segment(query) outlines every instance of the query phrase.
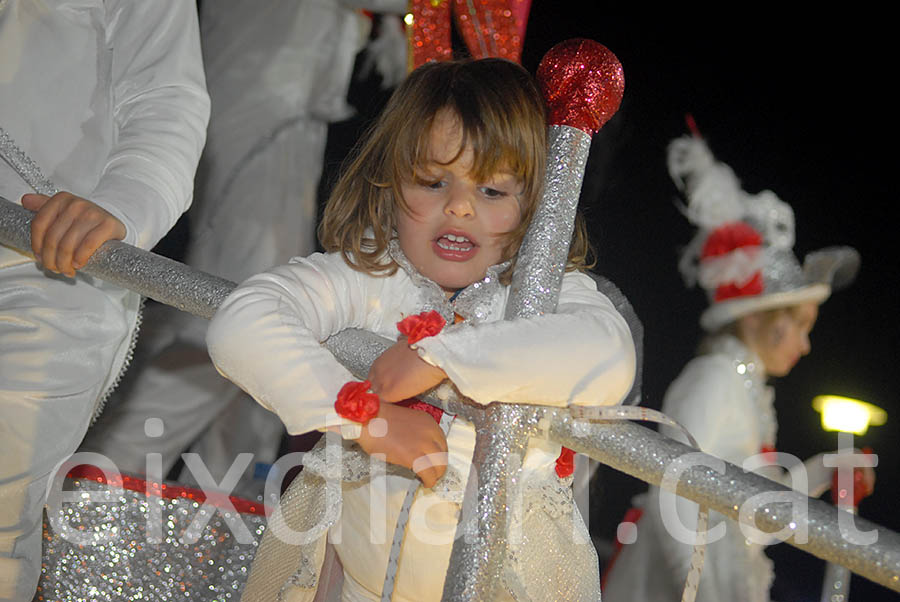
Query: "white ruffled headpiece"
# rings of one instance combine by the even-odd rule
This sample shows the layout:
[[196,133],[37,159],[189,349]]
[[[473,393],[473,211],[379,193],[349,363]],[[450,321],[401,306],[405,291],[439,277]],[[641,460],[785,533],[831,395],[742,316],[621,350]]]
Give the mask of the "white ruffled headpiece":
[[679,269],[688,286],[700,285],[708,294],[711,306],[701,315],[701,324],[707,331],[713,331],[741,316],[757,311],[809,301],[820,302],[827,298],[833,286],[841,286],[851,282],[859,266],[859,254],[851,247],[834,247],[810,254],[801,267],[792,250],[795,240],[795,220],[792,208],[770,190],[751,195],[744,191],[732,169],[715,159],[705,141],[696,134],[673,140],[669,145],[667,163],[669,174],[686,199],[682,212],[699,231],[681,254]]

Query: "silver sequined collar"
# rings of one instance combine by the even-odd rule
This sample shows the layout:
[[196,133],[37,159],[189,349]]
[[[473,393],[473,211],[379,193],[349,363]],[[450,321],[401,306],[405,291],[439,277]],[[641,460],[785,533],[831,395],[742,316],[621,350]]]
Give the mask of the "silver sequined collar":
[[395,238],[389,242],[389,253],[392,259],[405,271],[421,293],[421,311],[435,310],[439,312],[451,326],[454,322],[454,314],[460,314],[468,324],[478,323],[489,319],[496,305],[503,302],[501,294],[502,288],[499,277],[510,265],[509,261],[491,266],[483,278],[471,284],[456,295],[452,303],[447,299],[445,291],[433,281],[419,273],[400,248],[399,241]]
[[712,339],[707,343],[707,348],[710,352],[726,356],[731,359],[734,370],[742,379],[744,388],[755,407],[761,442],[765,446],[775,447],[777,428],[777,421],[774,409],[774,392],[772,387],[766,385],[767,376],[761,359],[737,338],[731,335],[722,335]]

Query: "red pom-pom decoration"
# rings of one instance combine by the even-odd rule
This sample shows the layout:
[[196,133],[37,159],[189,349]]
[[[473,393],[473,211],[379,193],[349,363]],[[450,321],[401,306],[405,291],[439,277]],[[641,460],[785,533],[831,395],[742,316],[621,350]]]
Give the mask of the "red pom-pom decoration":
[[762,245],[763,240],[760,233],[747,223],[738,221],[725,224],[716,229],[706,238],[701,254],[701,259],[714,257],[726,254],[738,248]]
[[[700,258],[701,264],[705,261],[726,261],[733,264],[741,258],[740,252],[758,252],[763,243],[763,236],[755,229],[743,221],[727,223],[713,230],[707,238],[701,251]],[[720,283],[715,289],[713,300],[717,302],[735,298],[759,295],[764,292],[764,281],[760,270],[739,276],[743,270],[730,273],[730,281]],[[741,265],[738,263],[731,268]]]
[[362,382],[352,381],[343,385],[338,394],[334,407],[339,416],[364,424],[377,415],[380,407],[380,400],[377,394],[369,392],[371,382],[367,380]]
[[624,75],[621,63],[613,53],[603,45],[588,39],[576,38],[558,44],[549,50],[540,63],[536,75],[547,105],[549,124],[574,127],[592,135],[598,131],[618,110],[624,93]]
[[408,344],[413,344],[424,338],[436,335],[442,330],[446,323],[446,321],[435,309],[415,315],[408,316],[396,324],[400,333],[406,336]]
[[574,471],[574,460],[575,452],[567,447],[562,447],[560,454],[556,461],[556,468],[555,468],[557,475],[561,478],[565,478],[572,475]]

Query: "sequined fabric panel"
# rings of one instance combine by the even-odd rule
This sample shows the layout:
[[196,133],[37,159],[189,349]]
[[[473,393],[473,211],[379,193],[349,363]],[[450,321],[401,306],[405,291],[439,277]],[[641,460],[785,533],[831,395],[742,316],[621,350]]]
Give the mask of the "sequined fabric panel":
[[[238,600],[249,573],[249,567],[265,527],[265,515],[227,512],[217,509],[213,512],[195,499],[158,497],[126,489],[116,489],[89,479],[67,479],[66,490],[77,500],[65,504],[45,522],[43,538],[44,551],[42,573],[35,601],[97,602],[193,600],[204,601]],[[247,528],[239,540],[229,523],[240,521]],[[91,501],[91,497],[108,490],[112,493],[108,501]],[[161,531],[152,527],[151,515],[160,517]],[[157,543],[153,542],[153,534],[161,535]]]

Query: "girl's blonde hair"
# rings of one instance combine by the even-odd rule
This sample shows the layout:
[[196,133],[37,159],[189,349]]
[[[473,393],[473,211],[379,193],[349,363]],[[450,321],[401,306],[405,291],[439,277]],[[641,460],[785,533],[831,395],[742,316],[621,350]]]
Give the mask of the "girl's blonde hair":
[[[464,135],[454,161],[470,146],[474,153],[472,178],[483,181],[502,170],[511,171],[523,184],[520,225],[507,235],[504,259],[514,259],[542,193],[547,146],[544,104],[531,76],[519,65],[501,58],[428,63],[413,71],[392,95],[384,110],[353,152],[327,203],[318,232],[320,241],[325,251],[342,253],[346,262],[355,269],[374,275],[392,275],[398,267],[386,253],[389,241],[394,235],[396,212],[409,210],[401,193],[401,183],[415,181],[415,173],[427,165],[430,131],[437,115],[448,110],[459,120]],[[578,221],[569,258],[571,269],[584,267],[589,248],[583,222]],[[511,269],[503,276],[508,280]]]

